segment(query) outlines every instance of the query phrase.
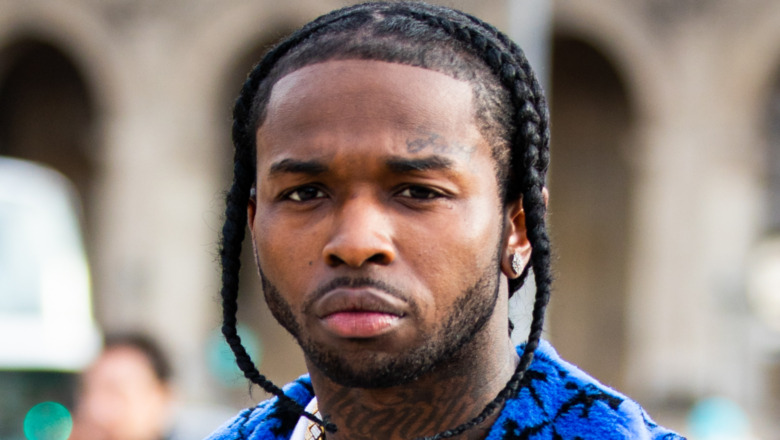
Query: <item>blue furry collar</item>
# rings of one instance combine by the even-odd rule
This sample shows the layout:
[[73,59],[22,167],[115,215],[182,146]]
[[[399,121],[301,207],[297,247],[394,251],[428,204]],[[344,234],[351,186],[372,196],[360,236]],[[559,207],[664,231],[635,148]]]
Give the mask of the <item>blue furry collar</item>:
[[[562,360],[549,343],[542,341],[535,354],[535,358],[516,396],[507,401],[485,440],[606,440],[631,439],[676,440],[682,437],[654,423],[638,404],[619,393],[601,384],[574,366]],[[217,430],[207,440],[288,440],[299,416],[281,408],[276,397],[261,403],[253,408],[244,410]],[[284,387],[286,394],[304,407],[313,396],[313,389],[307,375]],[[518,346],[518,353],[522,354],[522,346]]]

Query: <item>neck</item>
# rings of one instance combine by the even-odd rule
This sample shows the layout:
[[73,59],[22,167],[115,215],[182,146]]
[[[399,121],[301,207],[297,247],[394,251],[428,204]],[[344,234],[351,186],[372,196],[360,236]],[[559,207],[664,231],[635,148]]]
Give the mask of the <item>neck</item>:
[[[320,412],[338,427],[338,433],[328,435],[328,440],[407,440],[435,434],[467,422],[479,414],[484,408],[503,388],[513,373],[518,359],[507,333],[505,318],[502,324],[498,319],[493,319],[450,361],[411,383],[393,387],[377,389],[351,388],[338,385],[310,366],[311,379],[316,393]],[[498,415],[498,410],[479,425],[457,438],[472,440],[484,439]]]

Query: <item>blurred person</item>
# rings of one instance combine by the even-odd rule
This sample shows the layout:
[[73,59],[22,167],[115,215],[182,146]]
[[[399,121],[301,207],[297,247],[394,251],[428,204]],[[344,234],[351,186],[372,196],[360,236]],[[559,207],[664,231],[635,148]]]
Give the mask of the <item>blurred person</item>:
[[170,365],[161,349],[150,338],[136,334],[107,337],[104,350],[82,375],[74,419],[74,428],[70,440],[170,440],[173,403],[173,391],[170,383],[172,374]]
[[[545,225],[547,194],[544,180],[549,158],[548,112],[543,92],[520,48],[491,26],[462,12],[422,3],[393,2],[358,5],[335,11],[311,22],[272,49],[248,76],[234,109],[233,139],[235,150],[233,184],[228,194],[221,253],[223,273],[223,332],[245,376],[275,397],[240,413],[215,432],[210,439],[281,439],[376,440],[441,439],[680,439],[677,435],[655,424],[637,403],[610,389],[563,360],[541,336],[551,284],[550,245]],[[241,247],[248,224],[266,300],[275,317],[301,345],[309,374],[281,389],[261,375],[242,345],[235,326]],[[507,299],[519,290],[528,274],[533,273],[537,291],[527,343],[513,347]]]

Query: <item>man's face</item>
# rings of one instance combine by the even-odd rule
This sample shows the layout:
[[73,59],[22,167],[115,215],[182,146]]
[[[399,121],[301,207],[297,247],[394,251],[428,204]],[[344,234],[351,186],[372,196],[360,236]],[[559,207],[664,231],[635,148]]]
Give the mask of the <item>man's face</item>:
[[118,346],[107,349],[84,374],[75,428],[81,432],[73,438],[82,438],[108,440],[151,440],[161,438],[167,428],[167,423],[172,397],[169,388],[157,378],[150,362],[143,353],[134,347]]
[[249,206],[249,220],[267,301],[276,318],[297,338],[311,367],[317,368],[338,384],[363,387],[388,386],[407,382],[447,360],[493,316],[500,278],[499,257],[504,251],[504,221],[491,151],[475,124],[471,85],[440,73],[412,66],[365,60],[338,60],[306,66],[283,77],[274,85],[263,123],[257,132],[257,197]]

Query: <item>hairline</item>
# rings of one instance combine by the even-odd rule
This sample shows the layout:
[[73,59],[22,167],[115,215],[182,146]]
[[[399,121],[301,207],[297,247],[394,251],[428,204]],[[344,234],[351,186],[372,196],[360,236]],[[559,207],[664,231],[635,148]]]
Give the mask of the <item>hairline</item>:
[[[512,133],[503,138],[495,133],[487,132],[490,125],[499,125],[496,114],[491,122],[489,115],[480,117],[480,113],[498,113],[498,109],[491,109],[489,104],[483,101],[491,93],[487,86],[478,81],[486,72],[500,85],[500,89],[506,90],[492,71],[486,65],[482,71],[472,67],[467,57],[476,57],[466,52],[456,52],[455,56],[460,57],[468,66],[469,72],[459,72],[455,69],[433,63],[427,64],[384,59],[380,56],[369,56],[347,52],[336,52],[321,58],[317,57],[302,60],[293,49],[293,62],[286,62],[289,54],[277,61],[267,76],[260,82],[253,100],[248,123],[252,124],[251,128],[253,160],[256,164],[257,146],[257,132],[265,121],[269,104],[275,87],[283,78],[304,68],[333,61],[344,61],[353,60],[374,61],[415,67],[443,74],[453,79],[467,83],[471,92],[471,117],[478,130],[489,146],[502,207],[507,205],[506,195],[509,185],[507,178],[511,164],[511,156],[503,166],[508,169],[502,170],[498,155],[501,150],[511,153],[512,145],[511,141]],[[492,127],[497,131],[501,131],[501,127]],[[518,129],[511,124],[510,129]],[[504,177],[502,182],[502,171],[504,171]]]

